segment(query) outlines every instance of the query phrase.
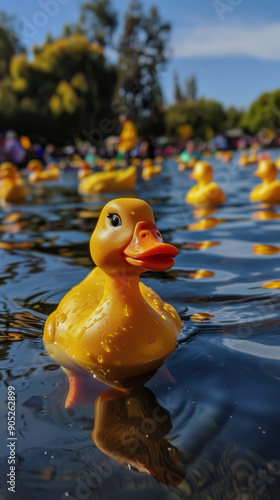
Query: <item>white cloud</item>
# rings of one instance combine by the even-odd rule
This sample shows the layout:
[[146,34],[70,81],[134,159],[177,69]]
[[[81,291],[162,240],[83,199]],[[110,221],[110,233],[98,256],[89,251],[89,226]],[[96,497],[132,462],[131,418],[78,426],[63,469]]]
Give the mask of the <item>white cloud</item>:
[[233,56],[246,56],[269,60],[280,60],[280,23],[261,26],[231,26],[221,25],[197,27],[183,30],[176,30],[173,46],[174,51],[173,53],[174,57],[182,58],[187,57],[210,57]]

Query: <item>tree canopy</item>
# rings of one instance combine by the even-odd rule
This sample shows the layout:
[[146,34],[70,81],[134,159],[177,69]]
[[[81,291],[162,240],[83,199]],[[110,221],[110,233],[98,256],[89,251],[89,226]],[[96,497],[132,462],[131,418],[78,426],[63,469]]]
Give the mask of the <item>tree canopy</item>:
[[[180,82],[178,74],[174,73],[174,103],[166,107],[160,75],[169,59],[170,24],[162,18],[158,8],[153,6],[146,10],[140,0],[132,0],[122,19],[118,17],[111,0],[86,0],[81,6],[78,22],[64,27],[61,37],[55,38],[49,33],[44,43],[33,48],[33,53],[27,53],[15,29],[15,19],[0,11],[0,116],[1,130],[13,129],[22,134],[37,138],[61,143],[72,142],[79,137],[85,138],[91,136],[93,130],[100,130],[102,120],[114,124],[105,128],[108,133],[118,133],[116,126],[118,114],[127,113],[135,122],[140,134],[163,134],[187,136],[192,131],[193,135],[206,139],[229,128],[241,127],[248,133],[257,134],[263,127],[279,131],[280,125],[280,90],[263,94],[255,100],[246,112],[230,107],[226,110],[220,102],[198,96],[198,85],[194,75],[190,75],[185,82]],[[106,137],[103,126],[101,136]]]

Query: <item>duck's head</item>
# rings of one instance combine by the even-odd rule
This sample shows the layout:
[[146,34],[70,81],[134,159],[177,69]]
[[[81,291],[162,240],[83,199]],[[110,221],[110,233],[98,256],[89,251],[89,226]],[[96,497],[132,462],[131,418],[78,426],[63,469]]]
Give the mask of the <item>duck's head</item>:
[[211,165],[207,162],[203,161],[200,161],[196,162],[192,173],[190,174],[190,178],[191,178],[200,182],[208,183],[211,182],[213,175],[213,171]]
[[33,172],[41,172],[43,169],[43,165],[41,161],[36,159],[35,159],[28,161],[27,167],[26,167],[28,171]]
[[255,176],[259,177],[265,181],[270,182],[271,182],[275,180],[277,176],[277,168],[275,164],[272,160],[268,159],[264,159],[259,162],[257,170],[254,173]]
[[141,200],[125,198],[110,201],[103,209],[90,241],[90,249],[91,255],[96,265],[109,275],[136,276],[148,270],[155,271],[165,271],[171,268],[174,264],[174,259],[178,252],[174,246],[163,242],[162,237],[155,223],[153,213],[151,207],[145,202]]
[[9,162],[3,162],[0,167],[0,179],[9,178],[11,179],[17,177],[18,175],[18,170],[16,166],[13,163]]

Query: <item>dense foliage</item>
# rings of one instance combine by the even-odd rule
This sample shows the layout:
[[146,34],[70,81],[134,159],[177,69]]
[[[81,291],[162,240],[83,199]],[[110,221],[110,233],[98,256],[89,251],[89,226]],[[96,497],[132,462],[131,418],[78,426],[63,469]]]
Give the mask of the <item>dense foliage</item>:
[[157,135],[166,133],[174,136],[191,130],[193,135],[207,139],[230,128],[242,127],[246,132],[256,134],[263,128],[280,129],[280,90],[264,94],[257,99],[246,112],[233,108],[225,109],[220,103],[210,99],[197,98],[197,81],[191,74],[182,89],[177,74],[174,75],[174,104],[166,106],[162,92],[160,74],[168,60],[170,24],[162,19],[156,7],[145,10],[140,0],[132,0],[120,26],[118,18],[110,0],[88,0],[81,6],[79,22],[63,28],[62,35],[55,40],[48,35],[44,44],[33,48],[33,53],[27,55],[14,27],[14,20],[0,11],[0,116],[1,130],[14,129],[20,134],[29,135],[34,139],[49,140],[61,143],[71,142],[77,138],[94,137],[100,139],[111,133],[118,133],[118,114],[123,113],[129,114],[136,123],[140,133]]

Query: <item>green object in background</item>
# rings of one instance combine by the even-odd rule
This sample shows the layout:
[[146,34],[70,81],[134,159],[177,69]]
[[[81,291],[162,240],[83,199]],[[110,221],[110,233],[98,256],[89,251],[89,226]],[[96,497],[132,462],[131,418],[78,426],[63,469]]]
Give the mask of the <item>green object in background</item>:
[[190,161],[191,157],[186,151],[183,151],[180,155],[180,160],[187,163]]

